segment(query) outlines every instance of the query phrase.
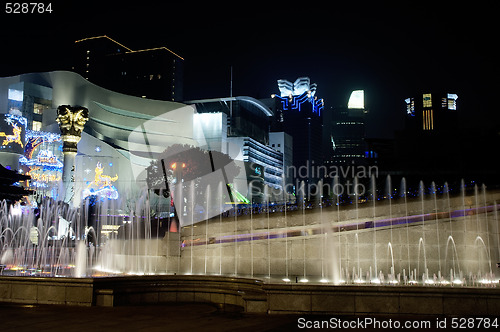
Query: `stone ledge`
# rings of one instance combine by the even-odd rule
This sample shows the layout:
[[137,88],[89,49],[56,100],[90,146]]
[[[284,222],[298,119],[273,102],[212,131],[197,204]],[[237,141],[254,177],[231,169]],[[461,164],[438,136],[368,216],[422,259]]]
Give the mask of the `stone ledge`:
[[31,304],[50,304],[111,306],[165,303],[170,302],[197,302],[212,303],[224,311],[244,311],[248,313],[269,313],[273,314],[308,313],[350,315],[365,314],[398,315],[500,315],[500,289],[492,288],[438,287],[412,286],[347,286],[288,284],[267,284],[255,279],[207,276],[150,276],[128,277],[90,278],[77,279],[66,278],[0,277],[0,302]]

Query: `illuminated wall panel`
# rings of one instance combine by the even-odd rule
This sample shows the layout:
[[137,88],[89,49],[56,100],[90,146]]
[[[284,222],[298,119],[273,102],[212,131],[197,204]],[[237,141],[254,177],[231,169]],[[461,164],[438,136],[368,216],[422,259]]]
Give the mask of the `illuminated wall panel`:
[[432,96],[429,92],[428,94],[423,94],[423,106],[424,108],[429,107],[429,108],[432,107]]

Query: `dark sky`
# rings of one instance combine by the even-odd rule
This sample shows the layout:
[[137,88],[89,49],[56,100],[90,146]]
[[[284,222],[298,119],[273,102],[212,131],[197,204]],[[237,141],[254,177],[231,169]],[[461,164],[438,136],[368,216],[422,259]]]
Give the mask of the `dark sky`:
[[27,72],[69,68],[71,64],[69,53],[75,39],[105,34],[133,49],[165,46],[185,58],[185,100],[229,96],[230,69],[233,65],[233,94],[265,98],[278,91],[276,80],[282,78],[292,81],[301,76],[308,76],[318,85],[317,96],[325,99],[327,108],[346,103],[352,89],[365,89],[366,106],[369,110],[368,135],[374,137],[390,137],[394,130],[402,128],[404,113],[404,98],[435,89],[441,89],[458,94],[463,126],[498,126],[498,113],[491,101],[498,92],[497,32],[494,2],[460,3],[405,2],[395,6],[381,1],[361,2],[349,1],[349,5],[340,5],[336,2],[306,2],[295,5],[276,2],[254,3],[223,2],[217,6],[213,2],[176,4],[153,2],[103,2],[90,5],[84,1],[71,3],[52,3],[53,14],[5,14],[2,7],[0,39],[0,77]]

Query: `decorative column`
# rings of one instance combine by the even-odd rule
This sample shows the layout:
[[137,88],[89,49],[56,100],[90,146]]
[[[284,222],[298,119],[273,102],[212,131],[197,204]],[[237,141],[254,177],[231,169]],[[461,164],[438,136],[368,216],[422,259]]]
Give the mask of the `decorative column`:
[[75,180],[74,176],[75,166],[75,157],[77,153],[77,145],[81,138],[81,134],[85,125],[88,120],[88,108],[77,106],[72,107],[68,105],[63,105],[58,107],[56,121],[59,125],[63,142],[64,167],[63,170],[64,201],[68,203],[73,199],[74,193],[74,184]]

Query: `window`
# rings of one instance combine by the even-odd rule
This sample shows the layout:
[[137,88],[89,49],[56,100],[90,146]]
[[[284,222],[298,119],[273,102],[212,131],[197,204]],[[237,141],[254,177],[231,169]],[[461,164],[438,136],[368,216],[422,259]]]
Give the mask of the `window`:
[[430,107],[428,108],[432,107],[432,97],[430,93],[428,94],[423,94],[423,107],[425,108]]
[[447,104],[448,104],[447,98],[442,98],[442,102],[441,104],[442,108],[447,108]]
[[34,103],[33,109],[33,113],[42,115],[44,110],[49,108],[48,105],[38,104],[40,103]]
[[32,126],[32,130],[35,131],[41,131],[42,126],[42,122],[38,121],[33,121]]

